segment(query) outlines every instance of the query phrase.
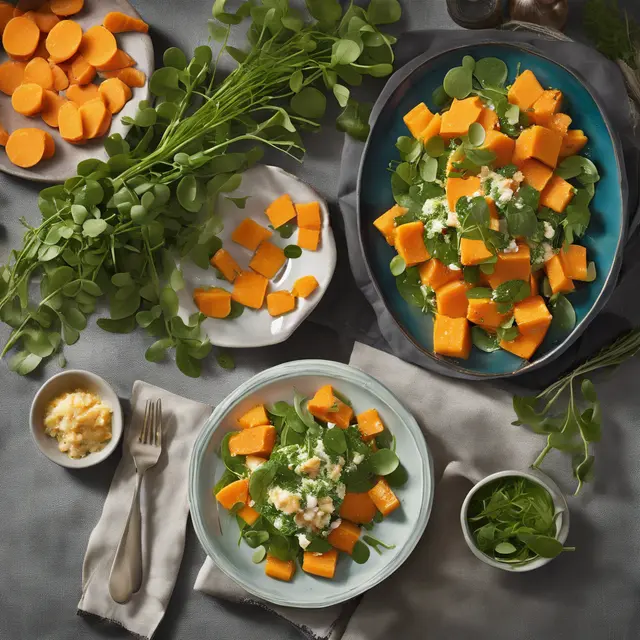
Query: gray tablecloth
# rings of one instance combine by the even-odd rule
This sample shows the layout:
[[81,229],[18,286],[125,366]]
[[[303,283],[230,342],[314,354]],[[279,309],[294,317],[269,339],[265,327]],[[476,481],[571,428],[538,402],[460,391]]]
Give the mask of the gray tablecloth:
[[[4,362],[0,363],[0,605],[0,640],[68,640],[129,637],[122,630],[76,617],[75,610],[80,593],[81,564],[89,533],[98,519],[117,460],[117,455],[95,469],[73,472],[55,466],[37,452],[28,431],[28,411],[33,395],[43,380],[58,370],[53,364],[26,380],[11,373]],[[173,364],[151,365],[142,358],[149,339],[139,333],[123,336],[107,335],[96,327],[94,318],[80,342],[66,350],[69,366],[92,370],[109,380],[126,403],[134,380],[139,378],[192,398],[214,404],[252,374],[278,363],[304,357],[321,357],[347,362],[355,337],[372,344],[381,344],[373,313],[353,283],[344,246],[340,244],[338,271],[331,288],[311,319],[283,346],[236,352],[237,369],[230,373],[207,363],[203,377],[194,381],[179,374]],[[169,610],[155,637],[159,638],[282,639],[301,637],[290,625],[259,609],[225,604],[191,590],[204,556],[190,526],[183,562]],[[612,394],[611,401],[619,405],[608,446],[601,446],[600,490],[612,489],[612,504],[620,492],[627,496],[638,477],[632,465],[640,447],[640,438],[631,419],[638,414],[638,406],[624,400],[633,393],[634,372],[640,374],[640,361],[626,368],[619,394]],[[210,16],[211,0],[138,0],[134,5],[152,26],[152,35],[160,63],[162,50],[173,45],[188,49],[207,42],[206,21]],[[321,135],[308,137],[309,156],[302,166],[277,160],[281,166],[296,173],[334,203],[337,199],[339,158],[344,139],[327,124]],[[23,232],[18,220],[22,215],[34,223],[40,218],[35,204],[39,186],[0,174],[0,263],[6,262],[11,248],[18,246]],[[402,0],[404,18],[396,33],[415,29],[455,27],[447,17],[444,0]],[[603,631],[591,637],[618,639],[638,637],[640,620],[617,620],[615,607]],[[580,518],[576,523],[589,534],[589,553],[606,564],[611,553],[599,547],[594,525]],[[492,638],[497,621],[476,616],[467,631],[480,639]],[[558,622],[558,638],[571,638],[571,619],[563,619],[561,602],[549,603]],[[350,313],[340,319],[339,328],[330,320],[337,301],[351,300]],[[581,0],[572,2],[573,19],[569,34],[579,36]],[[628,305],[636,290],[629,280],[628,288],[617,297],[617,304]],[[335,208],[333,222],[341,242],[340,216]],[[617,522],[600,518],[598,526],[618,527]],[[564,575],[569,598],[571,590],[572,575]],[[0,341],[7,340],[7,327],[1,325]],[[636,9],[636,0],[626,0],[620,3]],[[637,562],[635,555],[625,561]]]

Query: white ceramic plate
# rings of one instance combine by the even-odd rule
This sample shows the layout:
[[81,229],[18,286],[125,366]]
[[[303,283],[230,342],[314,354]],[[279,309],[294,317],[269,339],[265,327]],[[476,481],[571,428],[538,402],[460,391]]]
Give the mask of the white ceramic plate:
[[[235,191],[226,195],[236,198],[249,196],[245,209],[240,209],[221,194],[216,211],[222,216],[224,228],[219,235],[224,247],[233,257],[242,269],[247,269],[253,253],[231,240],[231,233],[244,218],[250,218],[266,228],[270,223],[264,211],[272,201],[287,192],[295,203],[318,201],[321,209],[322,223],[320,244],[317,251],[303,250],[300,258],[287,260],[282,268],[270,282],[268,292],[292,289],[295,280],[306,275],[314,275],[320,285],[307,299],[298,299],[295,311],[275,318],[271,317],[266,308],[266,303],[260,311],[246,308],[240,317],[233,319],[207,319],[202,326],[213,345],[232,348],[255,347],[277,344],[287,339],[310,313],[320,300],[331,280],[336,265],[336,250],[327,205],[313,189],[292,175],[276,167],[264,165],[258,165],[244,172],[240,187]],[[219,287],[232,291],[232,285],[225,280],[218,279],[213,269],[203,270],[190,261],[185,261],[182,266],[186,287],[179,292],[180,316],[185,320],[197,310],[192,298],[193,289],[200,287]],[[297,229],[289,239],[282,239],[276,231],[269,240],[282,248],[296,243]]]
[[[4,150],[0,150],[0,170],[13,175],[36,181],[49,182],[61,182],[76,174],[76,165],[84,159],[95,158],[106,161],[108,157],[104,149],[103,138],[90,141],[82,145],[74,145],[62,140],[57,129],[49,127],[38,114],[31,118],[19,114],[12,109],[10,96],[0,93],[0,122],[9,133],[19,128],[30,127],[40,128],[49,132],[55,140],[56,150],[53,158],[41,162],[29,169],[20,168],[9,161]],[[151,38],[146,34],[131,32],[116,35],[118,46],[131,56],[137,63],[136,67],[145,73],[148,80],[154,69],[154,59]],[[84,31],[95,25],[101,24],[105,15],[112,11],[118,11],[136,17],[140,17],[130,4],[125,0],[86,0],[83,10],[79,14],[69,17],[79,23]],[[120,133],[123,137],[129,128],[121,123],[122,116],[134,117],[139,101],[149,99],[149,82],[143,88],[132,88],[133,95],[122,110],[113,117],[111,127],[107,134]],[[6,52],[0,51],[0,63],[8,59]]]

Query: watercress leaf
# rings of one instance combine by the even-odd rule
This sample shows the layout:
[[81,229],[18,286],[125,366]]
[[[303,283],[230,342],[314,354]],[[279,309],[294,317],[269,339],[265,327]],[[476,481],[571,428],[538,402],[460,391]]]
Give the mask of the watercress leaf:
[[302,249],[297,245],[287,245],[283,250],[285,257],[292,259],[299,258],[302,254]]
[[492,87],[490,88],[502,87],[507,80],[508,72],[507,65],[500,59],[493,57],[487,57],[477,61],[473,70],[474,77],[479,81],[483,88]]
[[364,564],[369,560],[370,556],[370,551],[368,546],[362,541],[358,540],[355,544],[352,551],[351,556],[353,561],[359,564]]
[[304,79],[303,72],[300,70],[296,70],[291,76],[289,81],[289,85],[291,89],[294,93],[298,93],[301,89],[303,85]]
[[406,269],[406,264],[404,260],[401,256],[397,255],[392,258],[390,265],[390,270],[393,276],[397,276],[401,275]]
[[160,305],[164,314],[169,317],[177,316],[179,305],[178,297],[174,290],[169,287],[165,287],[161,290],[160,297]]
[[550,310],[553,317],[551,328],[563,332],[568,332],[572,330],[576,323],[576,313],[571,303],[564,295],[560,294],[556,299],[550,302]]
[[101,219],[87,219],[83,224],[82,228],[82,232],[83,236],[93,238],[97,237],[106,231],[108,225],[106,221]]
[[233,370],[235,367],[235,363],[233,358],[228,352],[219,351],[216,355],[216,360],[219,366],[227,370]]
[[330,452],[337,454],[342,454],[346,452],[347,448],[347,442],[343,431],[339,428],[325,429],[323,435],[323,443],[325,448]]
[[369,22],[374,25],[381,24],[390,24],[398,21],[402,14],[401,4],[396,0],[370,0],[367,12]]
[[332,55],[331,62],[332,66],[339,65],[347,65],[357,60],[361,52],[361,48],[355,40],[343,38],[333,43],[332,50]]
[[500,349],[499,340],[496,335],[490,334],[479,326],[472,326],[471,333],[472,341],[474,346],[484,352],[491,353]]
[[466,297],[469,299],[480,299],[491,298],[493,293],[491,289],[486,287],[476,287],[466,291]]
[[388,485],[394,488],[396,488],[404,486],[408,480],[409,477],[406,468],[400,463],[396,469],[384,477]]
[[290,102],[292,110],[300,116],[311,119],[318,119],[323,116],[326,108],[326,98],[324,94],[314,87],[307,86],[292,97]]
[[339,84],[335,84],[332,89],[334,95],[338,103],[342,107],[346,107],[350,96],[350,90],[346,86]]
[[445,141],[439,136],[434,136],[428,140],[425,145],[425,150],[428,155],[434,158],[438,158],[442,156],[445,152]]
[[484,143],[486,135],[485,128],[480,124],[474,121],[469,127],[467,135],[468,143],[474,147],[480,147]]
[[424,155],[419,164],[420,175],[425,182],[433,182],[436,180],[438,169],[438,163],[437,159],[428,155]]
[[472,73],[463,67],[454,67],[447,72],[444,79],[443,86],[444,90],[448,96],[461,100],[465,98],[471,93],[472,87]]
[[368,121],[371,111],[371,105],[360,103],[352,99],[350,99],[346,107],[336,120],[336,127],[341,131],[346,133],[355,139],[361,141],[366,141],[369,133],[369,126]]
[[369,458],[368,463],[372,472],[378,475],[386,476],[396,470],[399,464],[399,460],[396,454],[390,449],[383,449],[373,453]]

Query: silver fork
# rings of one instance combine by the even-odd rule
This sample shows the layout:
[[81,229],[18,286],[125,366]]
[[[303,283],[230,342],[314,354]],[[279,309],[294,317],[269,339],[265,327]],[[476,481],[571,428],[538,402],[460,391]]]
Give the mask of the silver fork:
[[132,444],[131,451],[137,471],[135,492],[125,527],[115,555],[109,578],[109,592],[114,602],[125,603],[140,589],[143,575],[141,541],[140,489],[143,477],[146,471],[157,463],[161,452],[162,438],[162,414],[161,399],[154,401],[148,400],[146,404],[143,424],[138,437]]

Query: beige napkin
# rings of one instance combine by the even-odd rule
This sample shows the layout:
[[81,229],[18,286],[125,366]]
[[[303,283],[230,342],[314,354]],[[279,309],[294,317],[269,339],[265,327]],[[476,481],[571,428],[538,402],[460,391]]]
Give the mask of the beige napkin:
[[[193,443],[204,421],[211,413],[211,406],[183,398],[141,381],[135,381],[131,400],[132,420],[123,435],[123,455],[116,471],[99,521],[91,534],[83,565],[82,582],[82,596],[78,605],[78,613],[89,613],[118,624],[142,638],[151,638],[163,616],[172,593],[182,558],[188,512],[188,467]],[[118,604],[112,600],[108,592],[109,573],[130,507],[135,485],[135,468],[129,445],[139,434],[147,399],[162,399],[163,417],[163,449],[158,463],[146,473],[141,490],[143,581],[140,591],[126,604]]]

